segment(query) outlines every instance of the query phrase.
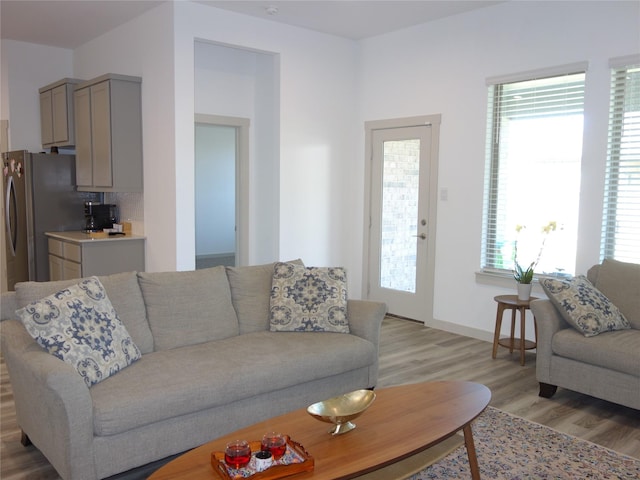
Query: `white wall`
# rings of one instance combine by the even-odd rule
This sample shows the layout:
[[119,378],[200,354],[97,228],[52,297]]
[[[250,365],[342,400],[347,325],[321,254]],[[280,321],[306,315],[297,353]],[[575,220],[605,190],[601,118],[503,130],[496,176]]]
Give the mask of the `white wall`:
[[[358,274],[345,228],[361,217],[362,211],[350,208],[358,202],[357,189],[350,188],[356,182],[350,173],[361,160],[355,157],[354,134],[357,130],[353,105],[355,94],[354,64],[357,58],[357,45],[351,41],[195,4],[183,2],[175,5],[176,147],[178,164],[176,183],[178,209],[188,209],[192,201],[187,195],[193,190],[193,129],[188,125],[193,116],[193,41],[199,39],[278,55],[279,70],[272,73],[278,78],[279,90],[264,93],[265,100],[277,100],[280,132],[279,142],[280,156],[274,169],[262,171],[251,188],[261,188],[256,183],[275,182],[275,191],[279,191],[279,231],[279,251],[275,253],[278,258],[302,258],[310,265],[345,264],[353,273],[351,280],[359,283]],[[193,228],[189,220],[178,222],[177,242],[179,254],[177,264],[179,269],[192,259]],[[256,240],[269,233],[269,225],[261,226],[257,218],[253,225]],[[252,190],[251,212],[264,208],[264,202],[258,203],[253,195],[261,192]],[[253,257],[250,262],[275,259]],[[352,290],[359,291],[356,283]],[[273,223],[273,216],[267,217]]]
[[[151,271],[192,268],[195,250],[194,209],[194,42],[198,39],[273,54],[273,63],[257,70],[274,79],[272,83],[257,81],[264,91],[257,97],[276,106],[260,110],[280,127],[279,138],[267,138],[276,153],[275,160],[252,165],[251,218],[255,236],[278,233],[278,252],[253,252],[249,262],[300,257],[309,265],[343,265],[348,268],[350,295],[356,298],[361,290],[364,172],[364,121],[441,113],[439,186],[448,188],[449,200],[438,205],[436,285],[433,323],[487,337],[493,329],[495,310],[494,295],[513,292],[513,287],[478,284],[474,273],[479,269],[484,165],[487,77],[588,60],[587,92],[578,273],[597,261],[608,108],[609,58],[636,53],[640,50],[638,2],[522,2],[505,3],[359,42],[355,42],[188,2],[166,3],[72,52],[73,68],[68,68],[69,51],[55,52],[53,66],[45,62],[53,53],[46,47],[10,45],[9,59],[2,41],[2,99],[5,103],[5,78],[15,69],[18,85],[31,75],[35,86],[24,91],[14,83],[11,89],[11,120],[16,114],[13,99],[32,104],[21,130],[31,136],[19,142],[39,146],[36,88],[65,76],[89,78],[108,72],[142,76],[145,186],[144,199],[144,227],[147,238],[147,268]],[[278,215],[260,214],[265,205],[279,205]],[[531,186],[531,199],[543,193],[543,186]]]
[[195,90],[195,105],[196,113],[249,118],[253,118],[255,114],[256,81],[257,57],[259,53],[252,51],[199,41],[195,41],[194,70]]
[[195,41],[195,113],[245,118],[250,119],[249,136],[249,183],[242,188],[250,195],[249,230],[242,233],[248,238],[250,263],[264,263],[278,258],[279,242],[278,218],[279,214],[279,184],[277,180],[279,172],[277,141],[279,133],[279,97],[277,93],[278,80],[275,74],[278,63],[276,55],[199,41]]
[[255,122],[251,129],[250,154],[253,160],[250,164],[249,180],[252,198],[251,205],[249,232],[251,239],[249,257],[251,263],[262,263],[287,257],[279,257],[280,245],[280,143],[280,55],[260,55],[256,56]]
[[[361,161],[354,154],[355,113],[352,104],[355,93],[354,65],[358,46],[351,41],[233,13],[190,2],[176,2],[163,5],[92,41],[74,51],[74,72],[88,78],[107,71],[143,76],[143,119],[145,181],[144,202],[145,233],[147,237],[147,267],[149,271],[193,268],[195,251],[194,207],[194,41],[203,40],[278,55],[279,69],[270,73],[279,80],[267,88],[265,102],[276,102],[280,131],[279,142],[272,141],[280,154],[275,167],[264,170],[251,188],[262,188],[259,182],[270,182],[280,194],[278,216],[267,215],[268,224],[260,225],[262,218],[252,217],[255,238],[271,234],[270,229],[279,227],[280,249],[270,255],[279,258],[303,257],[308,264],[320,265],[341,264],[356,273],[350,279],[359,282],[353,249],[359,246],[344,240],[348,227],[361,217],[361,210],[349,208],[361,202],[353,188],[352,165]],[[260,211],[266,203],[252,190],[250,212]],[[249,262],[275,260],[250,255]],[[276,196],[267,189],[264,196]]]
[[[39,88],[64,78],[72,76],[72,50],[44,46],[10,40],[1,40],[0,45],[0,119],[7,120],[9,125],[7,138],[9,150],[28,150],[34,152],[43,151],[41,143],[40,124]],[[6,280],[6,230],[3,225],[0,229],[0,291],[6,291],[8,287]],[[0,209],[4,210],[4,199],[0,197]],[[4,214],[0,218],[4,219]]]
[[[108,72],[142,77],[144,200],[136,203],[144,204],[144,233],[146,237],[146,270],[151,271],[175,270],[178,251],[176,240],[176,229],[181,228],[178,219],[193,218],[194,212],[192,186],[190,208],[184,208],[177,202],[175,175],[179,166],[176,161],[175,138],[175,96],[173,29],[173,5],[168,2],[74,50],[74,73],[82,78],[92,78]],[[135,205],[135,194],[126,194],[125,199]],[[190,259],[193,263],[194,250],[192,246]],[[193,112],[190,124],[193,137]],[[190,155],[193,160],[193,148]]]
[[[362,41],[362,80],[360,121],[441,113],[442,117],[439,162],[439,188],[448,187],[448,201],[439,201],[437,227],[434,320],[427,323],[456,331],[464,331],[488,339],[494,327],[496,306],[493,296],[515,292],[511,282],[496,286],[477,283],[475,273],[480,266],[486,122],[487,77],[583,61],[589,61],[586,86],[580,237],[576,271],[583,274],[591,264],[598,263],[599,232],[602,207],[604,166],[606,154],[609,89],[608,58],[640,52],[639,29],[640,7],[638,2],[586,2],[510,2]],[[552,194],[544,191],[544,185],[529,185],[532,203],[539,195]],[[456,325],[443,325],[443,320]]]
[[1,80],[2,84],[0,102],[0,118],[9,120],[9,148],[13,150],[23,149],[35,152],[42,151],[40,132],[40,119],[39,88],[67,77],[72,77],[72,50],[50,47],[10,40],[2,40],[0,45],[1,53]]

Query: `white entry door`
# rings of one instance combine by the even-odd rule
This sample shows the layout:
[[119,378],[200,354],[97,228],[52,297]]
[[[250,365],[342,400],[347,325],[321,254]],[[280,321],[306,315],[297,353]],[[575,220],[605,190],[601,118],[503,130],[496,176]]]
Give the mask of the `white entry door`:
[[369,203],[370,207],[368,236],[367,298],[387,303],[389,313],[421,321],[429,325],[433,315],[433,285],[435,257],[437,166],[437,151],[439,127],[439,116],[367,123],[367,137],[370,165]]

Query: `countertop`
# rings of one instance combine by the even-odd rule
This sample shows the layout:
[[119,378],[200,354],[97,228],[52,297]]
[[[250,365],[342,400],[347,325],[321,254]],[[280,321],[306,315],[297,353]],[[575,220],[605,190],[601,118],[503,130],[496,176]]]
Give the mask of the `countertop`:
[[45,232],[45,236],[68,242],[79,244],[90,242],[104,242],[140,240],[143,240],[147,237],[138,235],[116,235],[98,238],[93,237],[89,234],[81,231],[64,231],[60,232]]

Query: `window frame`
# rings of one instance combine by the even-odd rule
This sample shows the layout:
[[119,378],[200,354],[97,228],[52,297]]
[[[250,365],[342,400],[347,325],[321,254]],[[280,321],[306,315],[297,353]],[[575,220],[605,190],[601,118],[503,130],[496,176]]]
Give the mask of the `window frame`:
[[[624,234],[618,235],[617,225],[620,206],[629,205],[632,210],[631,202],[624,196],[620,200],[620,171],[627,168],[634,169],[630,175],[635,181],[630,184],[633,189],[638,189],[637,195],[640,199],[640,153],[629,155],[625,155],[623,151],[623,144],[626,108],[627,102],[634,102],[638,105],[636,110],[629,110],[640,115],[640,92],[631,89],[632,85],[626,81],[630,70],[634,70],[636,75],[640,75],[640,54],[611,59],[609,63],[610,71],[610,91],[607,153],[600,247],[600,261],[607,259],[636,262],[640,260],[640,256],[633,257],[633,240],[630,241],[631,249],[624,240]],[[631,129],[631,143],[640,149],[640,118]],[[640,207],[636,207],[633,213],[633,221],[640,222]],[[636,80],[635,88],[639,89],[640,81]],[[618,244],[622,244],[621,249],[616,248]]]
[[[586,76],[588,68],[588,62],[580,62],[571,64],[552,67],[544,69],[524,72],[487,78],[486,83],[488,88],[487,117],[487,140],[485,162],[484,201],[482,227],[481,252],[481,273],[500,276],[512,276],[512,269],[500,268],[496,263],[499,232],[498,217],[500,210],[499,200],[501,159],[500,154],[501,117],[502,99],[505,84],[509,84],[560,77],[576,74],[583,74],[582,94],[586,89]],[[553,275],[562,276],[567,275],[556,271]],[[582,108],[583,116],[585,109],[583,97]]]

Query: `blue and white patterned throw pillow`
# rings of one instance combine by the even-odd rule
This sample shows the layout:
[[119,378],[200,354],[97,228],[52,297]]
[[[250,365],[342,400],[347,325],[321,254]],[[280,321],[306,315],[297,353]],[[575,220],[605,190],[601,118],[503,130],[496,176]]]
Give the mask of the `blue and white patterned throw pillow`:
[[630,328],[630,323],[619,310],[603,293],[598,290],[583,276],[577,276],[569,280],[562,280],[549,278],[540,280],[543,289],[549,298],[559,310],[567,322],[587,337],[595,336],[603,332],[626,329]]
[[109,299],[103,286],[97,277],[92,277],[17,310],[16,315],[20,318],[30,335],[49,353],[74,366],[88,387],[101,381],[123,369],[141,357],[140,352],[117,315]]
[[331,268],[307,267],[290,263],[275,263],[270,302],[270,331],[308,331],[350,333],[347,314],[347,298],[346,275],[345,269],[340,267]]

